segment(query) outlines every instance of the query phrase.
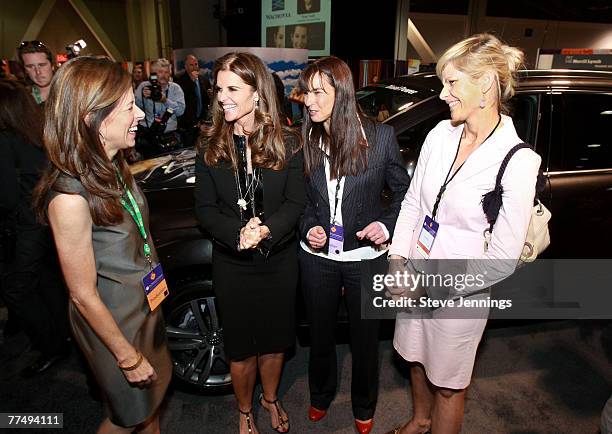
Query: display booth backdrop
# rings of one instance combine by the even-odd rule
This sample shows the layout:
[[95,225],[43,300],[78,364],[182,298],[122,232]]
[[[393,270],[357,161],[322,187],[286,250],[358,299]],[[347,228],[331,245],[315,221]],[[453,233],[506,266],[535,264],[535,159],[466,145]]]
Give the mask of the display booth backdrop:
[[200,47],[174,50],[174,68],[176,73],[181,72],[184,68],[185,59],[187,55],[192,54],[198,58],[200,69],[200,73],[208,78],[212,83],[212,71],[215,60],[229,52],[249,52],[259,57],[268,67],[271,72],[275,72],[281,79],[285,87],[285,94],[289,95],[291,91],[296,84],[300,73],[306,67],[308,58],[308,50],[304,49],[282,48],[240,47]]

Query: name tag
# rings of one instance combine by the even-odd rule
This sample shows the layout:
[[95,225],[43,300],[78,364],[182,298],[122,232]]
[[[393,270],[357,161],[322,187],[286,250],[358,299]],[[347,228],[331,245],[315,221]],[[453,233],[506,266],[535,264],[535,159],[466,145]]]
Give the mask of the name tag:
[[343,226],[334,224],[332,224],[330,228],[330,234],[328,255],[332,256],[333,255],[339,255],[343,250],[343,239],[344,241],[343,232]]
[[439,224],[433,220],[430,216],[426,216],[418,239],[416,245],[416,249],[421,255],[425,259],[429,259],[430,253],[437,234],[439,228]]
[[154,311],[169,294],[168,288],[162,268],[161,264],[158,264],[157,266],[143,277],[142,281],[144,289],[151,311]]

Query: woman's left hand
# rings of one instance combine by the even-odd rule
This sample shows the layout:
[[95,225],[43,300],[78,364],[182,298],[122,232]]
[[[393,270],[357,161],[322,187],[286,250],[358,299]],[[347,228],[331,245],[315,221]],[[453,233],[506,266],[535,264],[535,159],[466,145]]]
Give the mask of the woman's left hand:
[[387,238],[382,228],[382,224],[376,221],[369,224],[362,230],[356,233],[357,238],[361,240],[365,238],[373,242],[374,244],[379,245],[385,242]]
[[240,235],[240,246],[241,250],[247,249],[251,249],[256,248],[261,241],[269,236],[270,232],[268,227],[261,224],[261,220],[257,217],[253,217],[241,230]]

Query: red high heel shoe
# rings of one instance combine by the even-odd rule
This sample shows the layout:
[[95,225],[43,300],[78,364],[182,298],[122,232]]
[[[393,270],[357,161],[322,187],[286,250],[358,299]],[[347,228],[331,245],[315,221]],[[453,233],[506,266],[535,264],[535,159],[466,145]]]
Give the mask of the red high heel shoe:
[[355,425],[357,429],[357,431],[361,434],[369,434],[372,429],[373,425],[373,418],[366,422],[363,422],[357,419],[355,419]]
[[326,416],[327,412],[327,410],[320,410],[316,408],[311,405],[309,408],[308,413],[308,417],[310,421],[315,422],[319,421],[320,420]]

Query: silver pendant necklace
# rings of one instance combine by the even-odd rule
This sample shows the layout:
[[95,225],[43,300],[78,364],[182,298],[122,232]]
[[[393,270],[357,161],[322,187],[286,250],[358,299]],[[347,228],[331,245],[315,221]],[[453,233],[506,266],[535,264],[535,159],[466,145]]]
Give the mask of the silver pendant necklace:
[[246,211],[248,202],[247,201],[247,197],[252,204],[254,197],[254,193],[258,183],[258,170],[259,169],[255,168],[252,175],[247,187],[246,191],[243,196],[241,185],[239,178],[238,172],[237,170],[234,172],[238,195],[237,204],[242,211]]

